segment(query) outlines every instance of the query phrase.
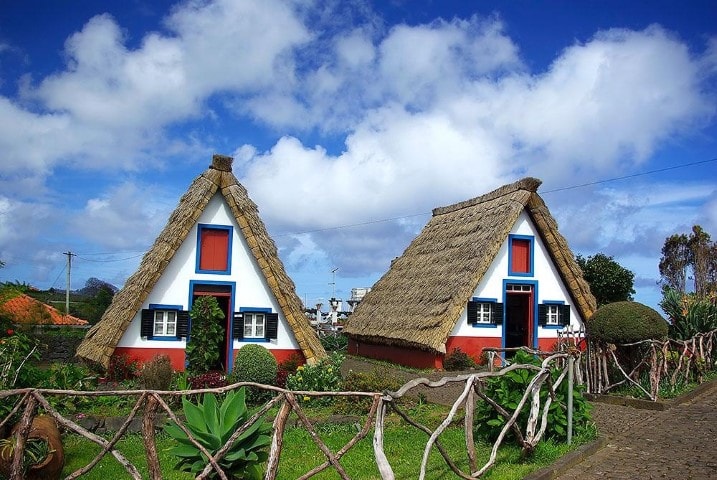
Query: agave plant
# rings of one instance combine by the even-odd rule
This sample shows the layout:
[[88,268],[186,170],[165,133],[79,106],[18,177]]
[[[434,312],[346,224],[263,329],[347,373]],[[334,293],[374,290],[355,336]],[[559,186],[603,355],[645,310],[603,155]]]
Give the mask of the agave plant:
[[[213,394],[206,393],[196,405],[185,398],[182,402],[187,427],[196,441],[214,456],[227,442],[236,430],[248,420],[249,414],[246,404],[246,392],[244,387],[238,390],[229,392],[221,404]],[[261,465],[267,460],[271,426],[262,416],[236,439],[224,457],[217,462],[224,473],[232,478],[249,480],[260,479],[262,475]],[[177,425],[173,423],[165,426],[165,431],[179,443],[168,450],[180,459],[175,468],[197,475],[209,463],[208,458],[189,439],[185,432]],[[212,469],[209,478],[217,478],[217,472]]]

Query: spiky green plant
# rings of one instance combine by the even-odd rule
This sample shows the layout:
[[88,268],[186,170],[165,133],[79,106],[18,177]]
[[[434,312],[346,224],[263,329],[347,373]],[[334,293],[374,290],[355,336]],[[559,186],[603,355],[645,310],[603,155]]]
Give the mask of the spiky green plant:
[[[221,404],[214,395],[207,393],[196,405],[188,400],[183,398],[183,409],[186,420],[186,426],[194,438],[199,443],[213,456],[224,446],[237,429],[247,421],[249,414],[246,404],[246,394],[245,387],[228,393]],[[235,440],[224,457],[217,461],[223,472],[232,478],[250,480],[262,478],[262,465],[268,458],[268,449],[271,439],[269,435],[272,426],[261,417]],[[197,446],[192,443],[184,431],[177,424],[170,424],[165,427],[167,434],[177,441],[178,445],[169,449],[179,460],[175,468],[196,475],[202,471],[209,462],[207,456],[201,452]],[[217,478],[217,472],[212,469],[209,478]]]

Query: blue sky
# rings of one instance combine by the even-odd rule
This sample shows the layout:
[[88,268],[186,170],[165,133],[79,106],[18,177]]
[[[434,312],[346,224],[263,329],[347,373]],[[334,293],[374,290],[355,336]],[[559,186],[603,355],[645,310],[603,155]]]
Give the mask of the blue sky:
[[717,9],[712,2],[434,1],[303,1],[251,0],[187,2],[0,0],[0,258],[5,262],[0,281],[23,281],[41,288],[65,288],[65,251],[74,251],[73,289],[94,276],[120,286],[136,267],[191,181],[208,166],[212,153],[234,155],[234,172],[257,204],[301,297],[309,306],[335,295],[348,299],[352,287],[371,286],[427,222],[432,208],[471,198],[527,175],[543,179],[542,195],[575,253],[610,255],[636,273],[636,300],[655,306],[659,300],[657,264],[664,239],[698,224],[717,237]]

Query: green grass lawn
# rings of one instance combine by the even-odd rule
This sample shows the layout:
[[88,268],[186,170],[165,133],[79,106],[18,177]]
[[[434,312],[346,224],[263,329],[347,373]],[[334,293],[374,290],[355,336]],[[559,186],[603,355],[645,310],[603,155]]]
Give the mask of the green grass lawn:
[[[384,449],[397,479],[417,479],[427,438],[426,434],[404,424],[388,424],[385,430]],[[527,474],[551,463],[571,449],[566,445],[542,441],[530,459],[521,459],[519,448],[506,446],[500,449],[497,465],[483,478],[505,480],[522,478]],[[278,475],[280,479],[295,479],[326,459],[303,428],[293,427],[286,430]],[[353,447],[340,461],[352,479],[380,479],[374,458],[371,433],[366,438]],[[100,450],[98,446],[79,436],[66,434],[64,438],[66,461],[63,477],[89,463]],[[348,424],[336,425],[329,424],[316,427],[320,436],[335,453],[357,433],[357,426]],[[456,426],[448,429],[439,439],[461,469],[467,470],[463,428]],[[148,476],[143,442],[140,435],[132,434],[119,442],[118,449],[137,466],[144,478]],[[162,433],[156,437],[163,479],[191,479],[191,475],[173,470],[175,460],[166,450],[173,445],[173,440]],[[107,455],[95,468],[82,478],[104,480],[130,477],[112,455]],[[456,478],[435,448],[431,455],[426,477],[431,479],[444,478]],[[478,444],[477,449],[479,467],[488,460],[491,444]],[[330,468],[313,478],[324,479],[336,479],[340,476]],[[588,439],[577,439],[576,445]]]

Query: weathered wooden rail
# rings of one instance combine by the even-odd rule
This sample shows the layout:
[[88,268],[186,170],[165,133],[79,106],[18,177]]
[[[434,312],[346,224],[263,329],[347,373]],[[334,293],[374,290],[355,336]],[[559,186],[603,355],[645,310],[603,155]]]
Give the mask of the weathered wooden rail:
[[[21,480],[21,457],[33,417],[39,406],[65,429],[82,436],[99,445],[102,449],[91,462],[66,477],[66,479],[75,479],[91,470],[105,455],[110,454],[121,464],[133,480],[142,478],[137,467],[116,448],[119,440],[125,435],[130,424],[142,411],[143,419],[143,435],[151,480],[162,478],[154,440],[156,411],[163,411],[184,430],[192,441],[209,459],[207,466],[196,478],[204,479],[214,470],[221,479],[228,480],[217,464],[235,440],[255,422],[273,408],[278,407],[273,423],[273,433],[265,476],[266,480],[276,480],[285,430],[289,416],[293,412],[327,460],[314,467],[299,478],[307,479],[331,467],[343,480],[351,477],[339,461],[348,451],[373,430],[373,444],[375,460],[382,479],[391,480],[396,477],[384,450],[385,418],[389,407],[410,425],[427,434],[428,438],[421,461],[419,479],[425,479],[429,454],[435,448],[458,478],[469,479],[480,477],[495,464],[498,450],[508,432],[512,430],[525,451],[531,451],[540,440],[546,430],[548,412],[554,397],[554,391],[568,375],[569,358],[575,354],[562,352],[548,355],[540,366],[513,364],[500,370],[445,377],[437,381],[419,378],[410,381],[395,392],[333,392],[291,391],[276,387],[244,382],[221,388],[179,391],[132,390],[104,391],[75,391],[40,389],[24,389],[0,391],[0,401],[6,401],[11,397],[19,397],[10,413],[0,424],[1,428],[14,414],[22,412],[14,453],[11,480]],[[234,434],[214,457],[196,441],[167,403],[167,398],[205,393],[223,393],[243,386],[251,386],[275,392],[275,396],[256,411]],[[360,430],[348,443],[333,453],[317,433],[315,426],[307,416],[297,398],[304,396],[314,397],[329,396],[369,397],[372,401],[371,406]],[[46,398],[51,395],[98,396],[128,396],[138,398],[126,420],[111,439],[107,439],[89,431],[56,410]],[[416,421],[398,405],[398,401],[419,386],[438,388],[454,383],[463,384],[462,392],[456,399],[447,415],[436,429],[432,429]],[[482,466],[477,466],[474,437],[475,409],[477,401],[489,402],[507,421],[493,446],[488,461]],[[489,378],[496,377],[517,369],[531,370],[534,374],[515,411],[509,411],[486,396],[482,387]],[[464,422],[466,453],[470,472],[463,472],[440,442],[440,436],[452,423],[461,409],[465,409]],[[531,406],[527,425],[517,425],[519,413],[527,403]],[[550,371],[558,364],[562,364],[560,376],[553,382]],[[540,391],[547,388],[550,393],[541,404]]]
[[[599,345],[589,341],[587,354],[583,356],[583,368],[588,393],[602,394],[608,393],[617,387],[627,384],[632,385],[646,397],[653,401],[659,400],[659,389],[663,378],[669,378],[670,385],[674,386],[678,380],[694,378],[697,382],[705,371],[714,369],[717,352],[717,329],[699,334],[689,340],[648,340],[622,345]],[[617,347],[644,347],[645,354],[636,365],[629,367],[622,364],[616,353]],[[638,381],[640,373],[647,371],[649,375],[650,385],[648,390]]]

